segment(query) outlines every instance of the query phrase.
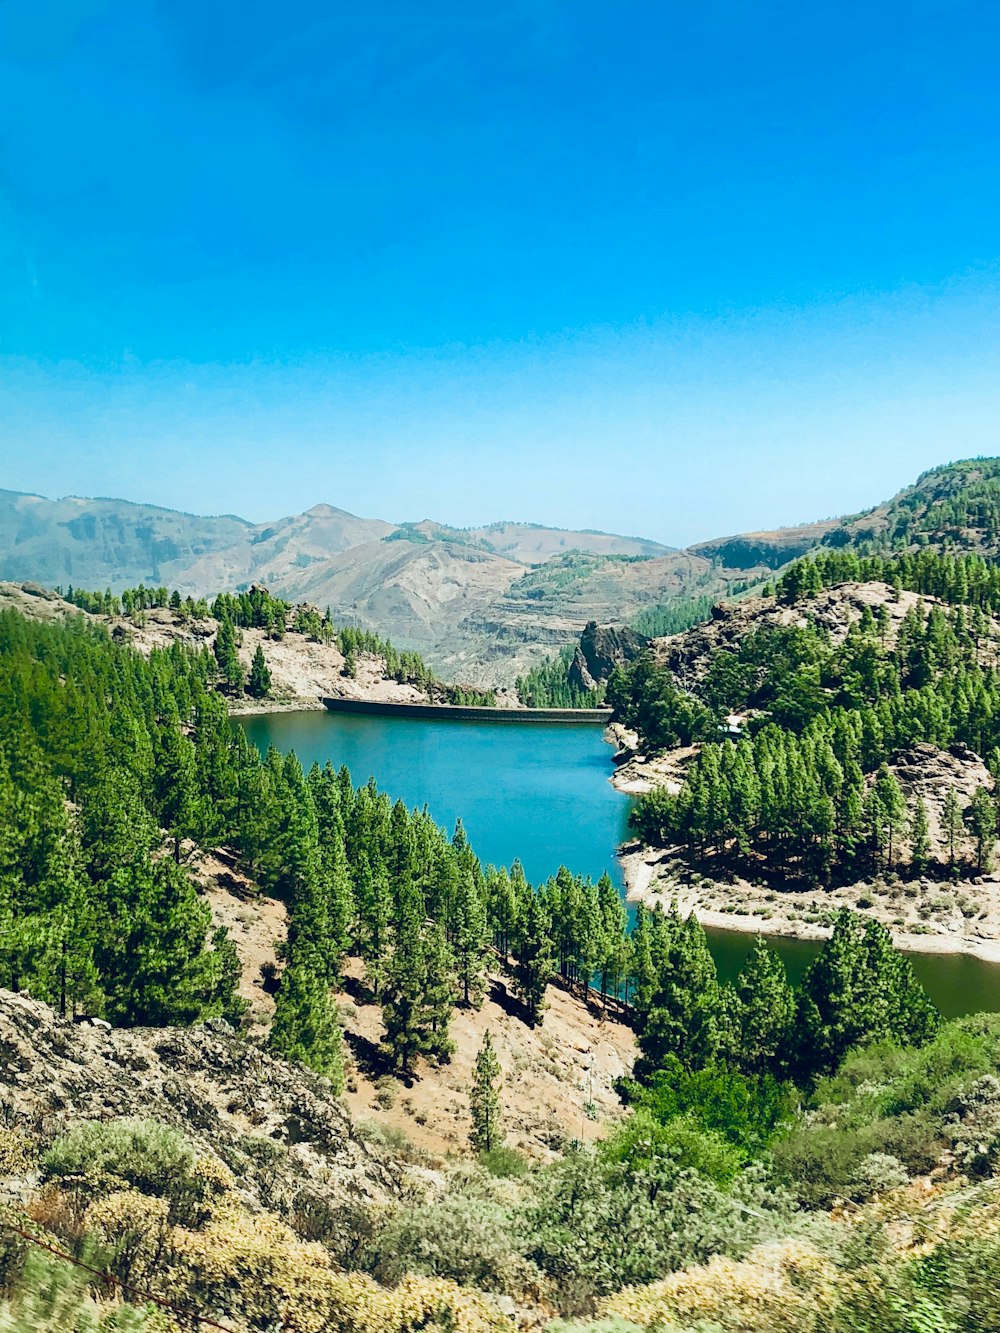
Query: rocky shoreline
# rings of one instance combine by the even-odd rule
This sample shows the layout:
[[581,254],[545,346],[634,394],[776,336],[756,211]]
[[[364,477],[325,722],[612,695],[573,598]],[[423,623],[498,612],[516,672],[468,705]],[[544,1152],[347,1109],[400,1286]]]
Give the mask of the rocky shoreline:
[[[880,921],[891,931],[896,947],[911,953],[966,955],[990,963],[1000,963],[1000,871],[962,881],[862,882],[833,889],[778,890],[737,878],[731,884],[695,874],[668,850],[632,842],[621,845],[617,853],[626,886],[627,901],[653,907],[676,901],[682,913],[692,913],[706,927],[749,934],[820,941],[832,932],[825,918],[844,906]],[[693,750],[677,750],[667,755],[648,758],[637,752],[637,736],[614,722],[605,730],[605,740],[616,748],[616,770],[609,780],[618,792],[637,796],[660,784],[678,788]]]

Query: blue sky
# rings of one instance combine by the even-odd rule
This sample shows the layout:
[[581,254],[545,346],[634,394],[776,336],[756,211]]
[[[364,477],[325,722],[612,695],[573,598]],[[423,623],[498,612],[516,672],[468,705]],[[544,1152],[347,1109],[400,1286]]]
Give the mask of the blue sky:
[[470,523],[503,517],[638,532],[674,543],[861,508],[947,458],[1000,451],[1000,95],[997,78],[1000,10],[986,3],[649,3],[536,0],[497,4],[182,0],[3,0],[0,52],[3,383],[0,485],[48,493],[114,494],[202,512],[234,511],[262,520],[324,500],[364,514]]

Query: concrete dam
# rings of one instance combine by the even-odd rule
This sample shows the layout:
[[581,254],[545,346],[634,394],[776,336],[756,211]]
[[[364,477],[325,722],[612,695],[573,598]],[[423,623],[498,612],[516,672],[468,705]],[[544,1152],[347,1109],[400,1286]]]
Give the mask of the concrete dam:
[[611,719],[614,710],[607,708],[583,709],[564,708],[508,709],[494,707],[386,702],[327,697],[322,700],[325,707],[332,712],[378,715],[424,720],[443,719],[513,725],[539,723],[587,724],[605,726]]

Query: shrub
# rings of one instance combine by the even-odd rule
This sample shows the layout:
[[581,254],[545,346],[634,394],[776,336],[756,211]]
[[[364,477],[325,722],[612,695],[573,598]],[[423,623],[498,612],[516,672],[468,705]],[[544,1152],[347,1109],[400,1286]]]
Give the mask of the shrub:
[[611,1138],[600,1146],[600,1154],[607,1162],[624,1164],[633,1169],[656,1162],[679,1171],[692,1171],[720,1185],[728,1184],[737,1174],[744,1160],[743,1155],[717,1131],[703,1128],[691,1115],[677,1115],[665,1122],[660,1121],[644,1108],[639,1108]]
[[496,1201],[453,1194],[435,1202],[404,1208],[390,1218],[374,1242],[372,1272],[382,1283],[395,1284],[408,1272],[430,1277],[441,1277],[489,1291],[520,1291],[531,1278],[519,1252],[520,1244],[512,1208]]
[[909,1178],[906,1170],[898,1158],[884,1153],[869,1153],[858,1165],[852,1181],[851,1197],[858,1202],[863,1202],[878,1194],[882,1194],[906,1184]]
[[36,1146],[27,1136],[16,1130],[0,1127],[0,1176],[15,1176],[22,1175],[32,1170],[37,1163],[38,1154]]
[[492,1175],[500,1179],[519,1179],[524,1177],[529,1169],[529,1164],[521,1154],[506,1145],[480,1154],[478,1161]]
[[79,1125],[57,1140],[43,1157],[43,1177],[71,1183],[91,1196],[129,1185],[144,1194],[168,1199],[171,1221],[191,1221],[197,1213],[199,1203],[218,1189],[218,1182],[208,1179],[205,1171],[200,1171],[193,1147],[181,1133],[157,1121],[127,1119],[111,1122],[87,1122]]
[[829,1260],[813,1247],[792,1239],[754,1251],[749,1261],[742,1262],[718,1256],[701,1267],[691,1268],[645,1288],[627,1289],[602,1303],[602,1313],[632,1319],[643,1329],[668,1329],[695,1324],[725,1333],[828,1333],[830,1313],[836,1302],[835,1274]]

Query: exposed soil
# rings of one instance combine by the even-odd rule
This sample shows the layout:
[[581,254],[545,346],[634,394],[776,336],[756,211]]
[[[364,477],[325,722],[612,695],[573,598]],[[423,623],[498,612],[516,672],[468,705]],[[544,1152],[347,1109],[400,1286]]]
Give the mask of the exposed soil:
[[620,849],[619,856],[628,888],[628,901],[665,908],[674,900],[683,914],[692,912],[703,925],[748,933],[820,940],[829,936],[828,915],[846,907],[883,922],[891,931],[896,946],[909,952],[964,953],[991,962],[1000,962],[1000,873],[955,882],[930,880],[866,881],[835,888],[797,891],[752,884],[737,876],[730,883],[686,872],[669,849],[650,849],[633,842]]
[[[491,1033],[502,1069],[506,1135],[511,1147],[543,1160],[569,1138],[591,1140],[600,1136],[608,1119],[624,1112],[612,1084],[630,1069],[637,1053],[634,1032],[614,1016],[552,984],[541,1024],[533,1030],[523,1020],[521,1007],[509,993],[506,977],[491,975],[487,998],[480,1010],[457,1009],[449,1031],[457,1047],[449,1063],[438,1065],[419,1060],[413,1078],[403,1079],[390,1072],[380,1048],[383,1031],[381,1005],[373,1002],[365,986],[363,963],[347,959],[345,987],[338,999],[348,1058],[347,1104],[353,1117],[403,1131],[417,1149],[439,1158],[468,1149],[468,1093],[474,1062],[487,1030]],[[223,851],[193,854],[189,864],[211,907],[215,924],[227,926],[244,968],[238,992],[250,1003],[250,1031],[262,1036],[269,1025],[274,1006],[273,989],[264,982],[264,967],[276,964],[276,945],[286,936],[287,916],[284,904],[259,893]]]
[[264,966],[276,962],[276,945],[285,938],[287,930],[287,910],[283,903],[259,892],[253,883],[236,868],[235,859],[221,849],[211,852],[197,852],[188,864],[211,909],[214,925],[226,927],[241,960],[242,973],[237,992],[251,1005],[247,1016],[251,1031],[259,1032],[268,1028],[274,1008],[273,987],[265,984]]
[[631,1068],[637,1050],[633,1030],[611,1016],[603,1018],[576,997],[551,985],[541,1025],[533,1030],[523,1021],[519,1004],[509,994],[506,978],[491,975],[489,996],[480,1010],[456,1010],[449,1032],[457,1047],[449,1063],[437,1067],[422,1060],[412,1081],[388,1073],[377,1049],[383,1030],[380,1006],[371,1002],[359,981],[362,965],[350,959],[348,982],[341,1006],[343,1028],[352,1056],[346,1099],[353,1120],[369,1120],[403,1129],[415,1146],[438,1157],[469,1150],[469,1091],[475,1058],[489,1030],[502,1069],[505,1134],[509,1145],[536,1159],[546,1159],[570,1138],[590,1141],[606,1132],[606,1121],[624,1112],[612,1084]]

